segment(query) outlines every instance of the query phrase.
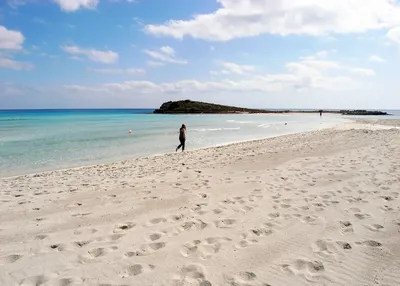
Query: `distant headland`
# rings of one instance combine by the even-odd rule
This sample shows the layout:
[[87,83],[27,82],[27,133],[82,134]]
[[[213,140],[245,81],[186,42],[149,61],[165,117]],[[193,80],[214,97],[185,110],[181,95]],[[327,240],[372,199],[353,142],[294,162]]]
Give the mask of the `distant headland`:
[[389,115],[388,113],[380,111],[354,110],[342,110],[338,111],[328,110],[275,110],[255,109],[236,107],[216,104],[196,101],[186,100],[182,100],[180,101],[171,101],[163,103],[160,108],[153,111],[153,113],[158,114],[231,114],[248,113],[252,114],[257,113],[273,113],[277,114],[288,113],[331,113],[347,115]]

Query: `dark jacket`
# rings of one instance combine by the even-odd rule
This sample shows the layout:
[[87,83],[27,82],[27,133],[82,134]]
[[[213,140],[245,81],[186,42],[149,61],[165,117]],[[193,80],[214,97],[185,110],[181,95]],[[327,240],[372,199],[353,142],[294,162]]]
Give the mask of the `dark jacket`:
[[185,131],[187,131],[183,128],[180,128],[179,140],[186,140],[186,136]]

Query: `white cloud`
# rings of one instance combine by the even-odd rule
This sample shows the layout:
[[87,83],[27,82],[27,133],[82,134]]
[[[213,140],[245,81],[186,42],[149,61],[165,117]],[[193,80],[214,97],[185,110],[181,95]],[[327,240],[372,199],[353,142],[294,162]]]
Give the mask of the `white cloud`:
[[5,27],[4,26],[0,26],[0,49],[16,50],[20,50],[22,49],[22,45],[24,41],[24,37],[21,32],[17,31],[9,30]]
[[143,75],[147,72],[143,69],[132,68],[124,69],[102,69],[88,68],[88,72],[89,71],[102,74],[112,74],[119,75],[123,74],[138,75]]
[[68,58],[74,60],[78,61],[82,61],[83,59],[77,56],[71,56]]
[[87,57],[91,60],[95,62],[99,62],[103,63],[108,64],[116,63],[118,61],[119,57],[118,53],[116,53],[112,51],[104,51],[92,49],[87,49],[76,46],[63,46],[61,47],[63,51],[72,55],[83,55]]
[[79,8],[94,9],[98,6],[99,0],[54,0],[61,8],[63,10],[67,12],[71,12],[81,9]]
[[157,67],[165,66],[166,64],[162,62],[151,61],[147,61],[147,64],[148,66]]
[[345,0],[218,0],[221,7],[209,14],[195,15],[191,20],[172,20],[160,25],[148,25],[144,28],[148,33],[170,36],[177,38],[190,37],[216,41],[226,41],[236,38],[256,36],[263,34],[269,34],[288,35],[293,34],[302,35],[323,36],[334,34],[362,33],[371,30],[400,26],[400,7],[398,2],[394,0],[354,0],[350,2]]
[[389,30],[386,36],[391,42],[396,44],[400,46],[400,27],[396,27],[394,28]]
[[101,92],[106,91],[102,88],[99,88],[89,87],[77,85],[64,85],[63,88],[64,88],[71,91],[80,92],[84,92],[88,91],[95,92]]
[[176,58],[174,49],[168,46],[163,46],[165,47],[162,47],[158,50],[144,50],[143,52],[147,54],[149,56],[156,60],[169,63],[178,64],[187,64],[187,60],[183,59]]
[[[301,58],[296,62],[289,62],[284,67],[287,72],[272,74],[263,74],[255,75],[237,80],[228,79],[213,81],[181,80],[181,81],[165,83],[157,83],[149,81],[129,81],[113,83],[107,83],[97,87],[77,86],[64,86],[69,89],[77,91],[83,90],[88,91],[88,90],[112,94],[116,93],[133,91],[138,94],[179,94],[229,92],[274,92],[293,91],[316,90],[323,90],[327,91],[361,89],[365,87],[366,83],[360,81],[359,75],[366,76],[370,76],[375,73],[371,70],[355,67],[349,67],[343,64],[337,62],[320,59],[318,57],[326,56],[325,52],[313,56]],[[255,67],[244,65],[240,65],[229,63],[220,63],[226,67],[227,74],[239,74],[248,71],[253,71]],[[331,74],[332,71],[346,73],[344,74]]]
[[160,48],[160,51],[164,53],[165,54],[169,54],[167,55],[174,56],[175,54],[175,50],[172,48],[168,46],[164,46]]
[[301,57],[299,62],[290,63],[286,64],[286,68],[290,71],[294,72],[300,70],[307,70],[315,75],[318,75],[322,72],[335,71],[333,70],[347,72],[361,76],[374,76],[375,72],[371,69],[367,69],[363,68],[347,66],[347,65],[331,60],[327,60],[326,57],[331,53],[336,53],[335,49],[330,51],[321,51],[311,56]]
[[[9,5],[10,6],[13,8],[17,8],[18,6],[25,5],[29,0],[8,0],[8,2],[7,2]],[[31,1],[33,0],[30,0]]]
[[362,76],[374,76],[376,75],[374,71],[372,69],[358,68],[349,68],[349,71],[352,73]]
[[[66,12],[73,12],[82,8],[90,9],[94,9],[98,6],[99,0],[50,0],[46,1],[42,0],[8,0],[8,3],[11,7],[16,8],[19,6],[25,5],[31,3],[50,2],[50,1],[59,5],[62,10]],[[131,2],[133,0],[126,0],[127,2]]]
[[241,75],[245,74],[249,72],[253,72],[255,69],[255,67],[250,65],[240,65],[235,63],[229,62],[220,62],[220,65],[224,67],[224,69],[220,71],[211,71],[210,73],[214,75],[229,74],[234,74]]
[[[4,26],[0,26],[0,68],[19,70],[30,70],[35,67],[30,63],[17,61],[9,57],[14,55],[9,51],[15,52],[13,51],[23,52],[22,45],[24,41],[24,37],[21,32],[17,31],[9,30]],[[2,53],[1,50],[9,52],[7,55],[6,52]],[[27,55],[28,53],[26,50],[25,52]]]
[[7,58],[3,57],[0,53],[0,68],[3,68],[17,70],[32,70],[34,67],[34,65],[30,63],[17,61]]
[[369,61],[377,63],[382,63],[387,61],[383,58],[376,55],[372,55],[369,57]]

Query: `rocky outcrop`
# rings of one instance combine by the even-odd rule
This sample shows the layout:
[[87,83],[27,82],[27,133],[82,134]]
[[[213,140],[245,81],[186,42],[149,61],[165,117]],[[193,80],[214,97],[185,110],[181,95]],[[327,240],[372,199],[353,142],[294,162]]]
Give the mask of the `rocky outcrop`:
[[202,102],[197,101],[185,100],[180,101],[170,101],[162,104],[160,108],[153,111],[153,113],[158,114],[221,114],[244,113],[321,113],[331,113],[347,115],[389,115],[385,112],[378,111],[356,110],[342,110],[338,111],[326,110],[310,110],[306,111],[292,110],[276,110],[254,109],[236,107]]
[[187,100],[181,101],[170,101],[162,104],[159,109],[154,110],[154,113],[161,114],[199,114],[203,113],[208,114],[218,114],[241,113],[284,113],[290,111],[270,111],[259,109],[252,109],[236,107],[215,104],[195,101]]

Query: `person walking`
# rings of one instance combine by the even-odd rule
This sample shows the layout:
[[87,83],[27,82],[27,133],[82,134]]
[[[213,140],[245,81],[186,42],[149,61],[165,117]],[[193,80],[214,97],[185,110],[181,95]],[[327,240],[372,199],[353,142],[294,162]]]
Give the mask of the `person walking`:
[[176,149],[176,153],[181,147],[182,149],[182,153],[185,149],[186,133],[186,125],[184,124],[183,123],[179,131],[179,138],[180,144]]

